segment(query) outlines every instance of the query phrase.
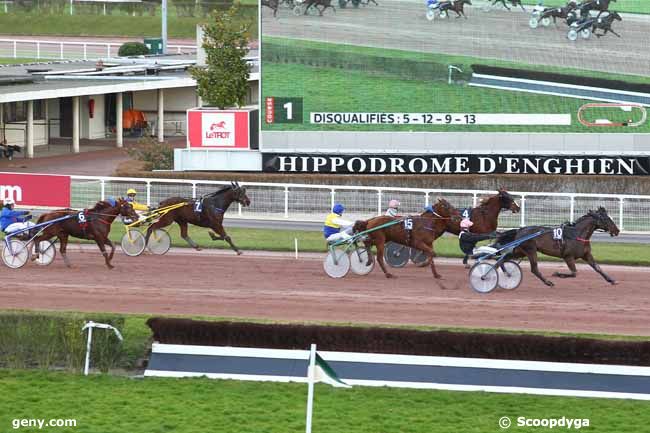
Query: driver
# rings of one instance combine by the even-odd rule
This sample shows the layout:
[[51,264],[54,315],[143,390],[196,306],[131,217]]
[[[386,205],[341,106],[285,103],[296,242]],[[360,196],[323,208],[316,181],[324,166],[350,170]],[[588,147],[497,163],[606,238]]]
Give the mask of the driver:
[[135,211],[149,211],[149,207],[145,204],[139,203],[136,200],[137,191],[135,189],[131,188],[127,190],[127,194],[126,201],[131,204],[131,205]]
[[494,238],[493,234],[479,234],[471,233],[469,229],[473,226],[473,222],[470,219],[466,218],[460,222],[459,245],[464,254],[463,263],[465,267],[469,269],[468,258],[473,255],[473,251],[477,243],[481,241]]
[[36,225],[28,220],[32,218],[28,211],[18,211],[14,210],[15,202],[12,198],[6,198],[3,203],[3,207],[0,213],[0,229],[7,234],[18,231],[28,229]]
[[385,213],[386,216],[397,217],[398,215],[398,209],[401,203],[397,200],[393,199],[389,201],[388,208]]
[[346,240],[352,238],[351,234],[353,227],[353,223],[341,217],[346,209],[342,204],[336,203],[333,207],[331,213],[327,215],[324,222],[323,231],[324,236],[327,242],[335,242],[341,240]]

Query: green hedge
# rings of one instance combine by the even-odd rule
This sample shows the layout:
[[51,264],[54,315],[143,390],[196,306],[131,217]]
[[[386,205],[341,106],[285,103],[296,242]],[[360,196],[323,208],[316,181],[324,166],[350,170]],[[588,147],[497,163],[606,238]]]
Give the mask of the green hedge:
[[[400,58],[354,52],[347,52],[318,47],[309,47],[265,41],[263,45],[262,54],[264,62],[300,64],[310,66],[355,70],[385,75],[395,76],[406,79],[423,80],[441,80],[446,81],[448,77],[448,64],[434,61],[429,59],[412,59]],[[454,64],[462,69],[462,73],[454,72],[454,79],[468,81],[471,77],[471,64]]]
[[[0,312],[0,368],[27,368],[80,370],[84,366],[87,333],[81,330],[87,320],[110,324],[118,329],[124,329],[124,318],[99,314],[86,315],[74,314],[62,316],[45,313],[22,312]],[[91,358],[91,366],[105,372],[117,366],[123,354],[122,344],[112,331],[94,330]]]

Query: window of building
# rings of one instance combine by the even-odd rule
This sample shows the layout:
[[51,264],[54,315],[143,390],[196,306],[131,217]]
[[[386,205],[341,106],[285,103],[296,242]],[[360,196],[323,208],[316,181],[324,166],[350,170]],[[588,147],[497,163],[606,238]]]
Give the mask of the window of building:
[[[28,101],[20,101],[18,102],[13,102],[2,104],[3,114],[3,120],[5,123],[20,122],[25,122],[27,119],[27,109]],[[34,101],[34,120],[44,120],[44,105],[45,101],[41,100]]]

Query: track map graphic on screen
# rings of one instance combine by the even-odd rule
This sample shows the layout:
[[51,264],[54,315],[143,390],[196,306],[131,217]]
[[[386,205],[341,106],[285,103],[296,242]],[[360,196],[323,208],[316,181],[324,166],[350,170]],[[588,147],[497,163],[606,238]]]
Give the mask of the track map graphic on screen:
[[543,133],[650,133],[650,124],[647,111],[650,107],[650,0],[586,0],[581,2],[522,0],[456,0],[448,1],[426,0],[285,0],[262,6],[262,131],[484,132]]

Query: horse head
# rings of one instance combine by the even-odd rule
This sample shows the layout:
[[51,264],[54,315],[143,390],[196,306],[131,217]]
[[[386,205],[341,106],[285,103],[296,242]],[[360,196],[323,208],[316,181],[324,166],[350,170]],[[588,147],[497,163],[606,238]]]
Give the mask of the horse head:
[[353,233],[359,233],[363,231],[367,230],[367,225],[368,225],[367,221],[361,220],[356,220],[353,226]]
[[610,12],[610,16],[612,17],[612,21],[614,19],[618,21],[622,21],[622,18],[619,13],[614,11],[615,12]]
[[608,214],[605,208],[601,206],[596,211],[590,210],[589,211],[588,215],[592,217],[596,229],[605,231],[609,233],[612,237],[616,236],[621,232],[617,226]]
[[437,214],[442,217],[447,218],[452,222],[457,222],[461,221],[460,211],[450,204],[446,199],[437,196],[437,200],[434,209]]
[[518,213],[520,211],[520,207],[517,203],[513,197],[505,188],[501,187],[498,191],[498,195],[500,202],[501,209],[508,210],[514,213]]
[[138,215],[133,208],[131,203],[126,200],[122,198],[118,198],[116,202],[117,213],[121,216],[128,220],[135,221],[139,219]]
[[251,202],[249,198],[246,193],[246,188],[241,186],[240,186],[238,182],[231,182],[231,186],[233,194],[233,200],[241,204],[242,206],[247,207],[249,206]]

